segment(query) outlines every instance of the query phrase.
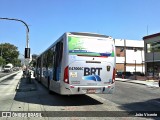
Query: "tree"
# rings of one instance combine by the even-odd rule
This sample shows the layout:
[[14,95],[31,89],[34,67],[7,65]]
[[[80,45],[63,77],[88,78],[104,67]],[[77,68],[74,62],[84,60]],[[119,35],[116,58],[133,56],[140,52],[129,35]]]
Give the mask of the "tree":
[[13,62],[14,60],[13,65],[19,67],[21,66],[21,60],[16,58],[14,58]]
[[35,67],[36,65],[36,60],[38,56],[37,54],[33,54],[32,57],[32,61],[30,62],[30,66]]
[[5,63],[5,58],[4,60],[1,56],[0,59],[0,66],[3,66]]
[[16,59],[17,60],[18,60],[19,52],[17,47],[9,43],[4,43],[2,44],[1,42],[0,46],[1,56],[5,61],[6,65],[7,63],[11,63],[14,64]]

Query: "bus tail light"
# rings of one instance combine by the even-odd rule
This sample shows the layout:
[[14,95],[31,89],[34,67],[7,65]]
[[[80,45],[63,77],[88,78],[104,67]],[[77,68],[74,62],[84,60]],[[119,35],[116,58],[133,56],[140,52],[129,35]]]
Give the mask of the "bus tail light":
[[116,82],[115,81],[115,77],[116,71],[114,67],[113,72],[112,79],[112,83]]
[[64,82],[68,84],[69,84],[69,74],[68,65],[64,70]]

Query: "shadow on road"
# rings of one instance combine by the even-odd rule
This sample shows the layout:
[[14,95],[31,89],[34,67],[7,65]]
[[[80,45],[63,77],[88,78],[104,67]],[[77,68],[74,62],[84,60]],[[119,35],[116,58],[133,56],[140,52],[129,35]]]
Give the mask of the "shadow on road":
[[[104,104],[86,95],[69,95],[71,96],[65,95],[66,96],[62,95],[61,95],[54,93],[50,94],[48,93],[48,89],[43,86],[44,85],[39,84],[33,79],[32,81],[36,84],[37,88],[35,92],[35,90],[33,91],[24,91],[18,92],[17,90],[16,94],[14,98],[14,100],[19,101],[26,103],[41,104],[41,105],[56,106],[80,106],[89,105],[93,105]],[[21,83],[20,82],[20,86],[24,86],[25,85],[21,85],[22,84],[24,83]]]
[[160,98],[156,98],[158,99],[152,99],[147,101],[141,102],[137,102],[133,103],[123,104],[122,107],[124,107],[123,110],[124,108],[134,111],[160,111]]
[[121,107],[121,109],[128,111],[132,111],[136,114],[137,113],[142,113],[143,115],[143,117],[150,118],[154,119],[155,120],[160,120],[160,117],[148,116],[148,117],[145,116],[146,113],[153,114],[155,113],[159,116],[160,114],[160,98],[156,98],[158,99],[152,99],[147,101],[141,102],[137,102],[133,103],[123,104]]

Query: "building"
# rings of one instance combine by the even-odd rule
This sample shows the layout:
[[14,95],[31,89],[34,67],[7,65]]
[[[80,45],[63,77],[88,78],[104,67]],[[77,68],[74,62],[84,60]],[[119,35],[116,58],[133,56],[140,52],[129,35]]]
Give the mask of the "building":
[[115,39],[116,53],[116,68],[118,72],[128,71],[131,72],[139,72],[143,73],[145,72],[144,63],[144,41],[142,40],[131,40],[119,39]]
[[154,34],[143,37],[144,42],[145,58],[145,67],[146,75],[153,76],[153,77],[158,76],[159,76],[160,70],[160,33],[155,33],[157,34]]

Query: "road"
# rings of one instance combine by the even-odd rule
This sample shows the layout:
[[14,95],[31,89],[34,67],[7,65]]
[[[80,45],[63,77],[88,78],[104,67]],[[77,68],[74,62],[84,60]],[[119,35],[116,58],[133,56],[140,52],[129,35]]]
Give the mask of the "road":
[[114,94],[110,95],[97,95],[113,102],[120,105],[123,109],[137,111],[160,111],[160,88],[150,87],[143,85],[129,83],[116,81],[116,89]]
[[[39,119],[44,120],[48,120],[57,119],[57,118],[52,116],[65,116],[67,111],[87,111],[85,112],[80,112],[77,114],[84,114],[80,116],[82,117],[65,117],[66,120],[70,119],[73,120],[77,120],[81,119],[86,120],[98,119],[102,120],[106,119],[105,117],[91,117],[95,114],[99,114],[102,112],[96,112],[99,111],[105,111],[105,114],[109,114],[109,111],[126,111],[125,106],[127,109],[126,103],[127,106],[129,100],[125,100],[124,98],[128,99],[132,99],[133,101],[130,101],[130,104],[135,103],[133,99],[132,97],[128,98],[127,98],[129,93],[127,94],[123,93],[123,89],[124,91],[126,89],[120,86],[123,86],[128,83],[123,83],[117,82],[116,87],[116,91],[114,95],[96,95],[92,94],[88,95],[64,96],[62,96],[54,93],[50,94],[49,94],[47,89],[39,83],[35,82],[37,87],[37,90],[33,91],[17,92],[15,89],[22,75],[22,73],[18,73],[18,74],[0,82],[0,111],[33,111],[42,112],[42,115],[46,116],[46,114],[50,117],[43,117]],[[135,120],[138,118],[136,117],[133,118],[129,117],[114,117],[112,114],[112,117],[107,117],[107,119],[112,120],[113,119],[118,120],[131,119]],[[145,86],[140,86],[129,83],[130,87],[140,87],[140,90],[146,89]],[[31,118],[24,118],[24,120],[32,119],[35,120],[38,118],[33,118],[29,117]],[[10,120],[10,118],[6,117],[8,118],[3,118],[3,120]],[[57,112],[50,112],[52,111],[60,111],[59,113],[55,114]],[[23,118],[15,118],[15,120],[20,120]],[[139,106],[144,107],[144,106],[140,104],[136,104]],[[137,119],[141,119],[145,120],[146,118],[142,117],[144,118],[139,118]],[[150,97],[147,97],[146,100],[150,100]],[[63,120],[65,118],[63,117],[58,118]],[[117,96],[115,95],[120,93],[118,91],[122,94]],[[146,95],[150,95],[152,93],[146,93]],[[133,93],[135,92],[130,90],[129,92]],[[141,91],[140,93],[137,93],[137,95],[141,95]],[[117,115],[118,112],[113,113]],[[140,97],[136,99],[140,100]],[[85,117],[87,114],[89,117]],[[159,104],[155,102],[155,104],[157,104],[158,105]],[[97,111],[93,113],[92,111]],[[67,113],[69,114],[73,113],[71,112],[72,113]]]
[[11,73],[3,72],[4,71],[0,71],[0,78],[2,78],[2,77],[7,75]]
[[7,72],[0,71],[0,78],[4,77],[5,76],[13,73],[17,71]]

